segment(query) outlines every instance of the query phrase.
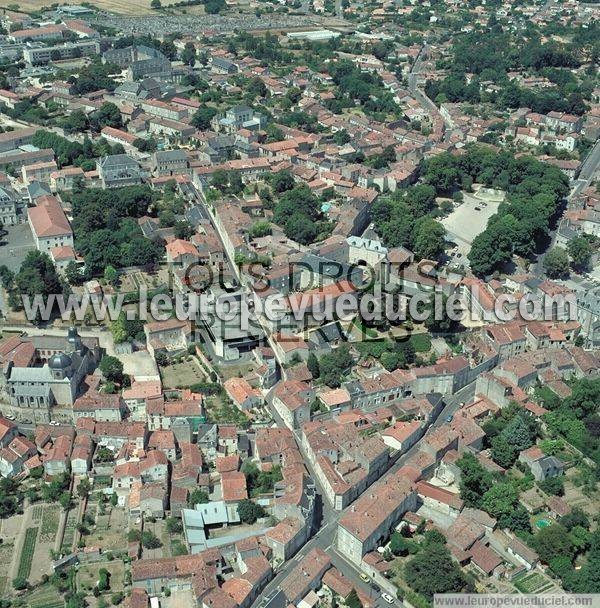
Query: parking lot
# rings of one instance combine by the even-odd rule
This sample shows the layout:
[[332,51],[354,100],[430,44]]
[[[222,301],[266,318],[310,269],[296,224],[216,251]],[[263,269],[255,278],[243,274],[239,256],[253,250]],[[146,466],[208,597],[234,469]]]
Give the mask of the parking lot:
[[5,229],[8,233],[0,238],[0,257],[1,263],[7,266],[11,271],[16,272],[20,269],[21,264],[29,251],[35,249],[35,243],[28,223],[11,226],[6,226]]
[[495,214],[500,203],[496,201],[483,201],[466,193],[464,195],[464,202],[454,209],[450,215],[443,219],[442,223],[446,229],[448,234],[447,239],[454,242],[457,246],[456,255],[461,254],[461,258],[465,256],[469,253],[473,239],[484,231],[491,216]]

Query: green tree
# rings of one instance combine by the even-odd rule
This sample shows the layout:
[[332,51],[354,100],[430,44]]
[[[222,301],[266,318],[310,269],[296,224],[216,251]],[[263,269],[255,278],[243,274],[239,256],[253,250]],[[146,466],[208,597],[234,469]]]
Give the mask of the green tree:
[[584,236],[579,236],[570,240],[567,245],[567,250],[571,258],[571,264],[574,269],[578,271],[585,271],[589,269],[592,252],[592,248],[588,239]]
[[123,382],[123,365],[121,361],[114,356],[104,355],[100,362],[99,369],[107,380],[120,384]]
[[193,42],[186,42],[184,49],[181,54],[181,60],[186,64],[192,66],[196,63],[197,56],[195,47]]
[[208,493],[204,490],[200,488],[196,488],[188,495],[188,505],[192,508],[194,508],[196,504],[203,504],[209,502],[209,497]]
[[104,271],[104,280],[111,285],[115,286],[118,280],[118,274],[116,270],[112,265],[108,265]]
[[544,269],[547,275],[551,278],[560,278],[568,275],[570,262],[568,254],[566,250],[559,247],[555,247],[549,251],[545,256],[543,262]]
[[572,558],[574,553],[573,546],[567,531],[561,524],[556,523],[543,528],[537,532],[533,539],[532,544],[534,548],[537,552],[542,562],[549,564],[552,559],[562,556],[567,556]]
[[202,106],[197,109],[192,118],[191,123],[192,125],[200,130],[209,130],[211,127],[211,121],[217,113],[216,109],[210,106]]
[[265,511],[260,505],[248,499],[239,500],[237,507],[240,519],[243,523],[250,524],[256,523],[257,519],[265,516]]
[[141,540],[144,548],[150,549],[154,549],[158,548],[162,546],[162,544],[160,540],[154,533],[149,530],[143,530]]
[[356,591],[353,587],[352,589],[346,598],[345,603],[348,608],[363,608],[363,605],[358,596]]
[[405,579],[408,584],[413,590],[431,600],[436,593],[454,593],[462,591],[467,586],[467,581],[461,570],[453,560],[449,551],[443,544],[433,543],[428,545],[426,550],[417,554],[406,563],[404,571]]
[[320,374],[319,362],[317,356],[312,352],[310,352],[307,361],[307,366],[313,378],[315,379],[319,378]]

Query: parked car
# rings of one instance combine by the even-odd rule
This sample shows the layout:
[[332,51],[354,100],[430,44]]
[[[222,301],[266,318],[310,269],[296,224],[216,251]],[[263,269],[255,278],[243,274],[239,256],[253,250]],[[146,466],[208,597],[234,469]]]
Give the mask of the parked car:
[[386,593],[383,593],[381,596],[386,603],[390,604],[394,604],[394,598],[390,595]]
[[365,582],[369,582],[370,580],[370,579],[366,574],[361,572],[360,575],[361,580],[363,580]]

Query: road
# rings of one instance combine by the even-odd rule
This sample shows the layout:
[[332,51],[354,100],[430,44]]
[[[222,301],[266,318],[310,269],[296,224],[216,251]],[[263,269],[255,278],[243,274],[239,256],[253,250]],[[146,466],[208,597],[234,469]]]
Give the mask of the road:
[[445,130],[444,139],[449,140],[452,132],[453,126],[451,122],[443,116],[438,108],[432,100],[426,96],[424,92],[419,88],[417,83],[423,60],[429,51],[426,42],[421,49],[412,67],[407,79],[409,90],[424,109],[433,115],[438,115],[443,121],[445,125]]
[[[334,511],[325,499],[323,502],[323,520],[324,524],[307,544],[303,546],[296,556],[284,564],[276,576],[267,586],[263,592],[260,600],[255,604],[255,608],[282,608],[286,605],[285,600],[279,589],[281,583],[292,570],[299,560],[307,554],[313,548],[318,547],[329,554],[334,565],[351,581],[354,586],[375,599],[376,593],[371,587],[360,578],[360,571],[355,564],[349,562],[335,550],[334,545],[336,528],[339,520],[345,511]],[[463,402],[471,401],[475,394],[475,383],[473,382],[446,399],[444,409],[432,425],[431,429],[436,428],[444,424],[448,416],[453,416]],[[386,475],[394,474],[413,456],[419,451],[421,440],[404,453],[388,471]],[[305,463],[322,496],[323,494],[316,477],[303,453]],[[284,424],[275,410],[271,405],[272,415],[278,424]],[[376,600],[376,607],[390,606],[379,596]],[[398,607],[404,606],[398,599],[394,605]],[[296,440],[300,445],[297,433]]]
[[[599,173],[600,161],[600,138],[588,153],[582,165],[577,178],[571,182],[572,188],[567,198],[568,203],[574,199],[592,183]],[[531,266],[530,271],[537,277],[542,277],[544,274],[543,262],[547,251],[539,255],[535,263]],[[556,231],[552,231],[549,249],[553,246]]]

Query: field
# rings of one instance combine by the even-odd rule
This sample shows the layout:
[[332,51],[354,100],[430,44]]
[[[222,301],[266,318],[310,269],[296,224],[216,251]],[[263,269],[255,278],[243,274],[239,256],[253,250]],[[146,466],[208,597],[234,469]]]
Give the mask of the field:
[[[97,9],[124,15],[160,15],[160,12],[150,9],[150,0],[95,0],[94,7]],[[0,7],[6,8],[10,5],[17,6],[24,11],[36,11],[53,4],[48,0],[24,0],[20,2],[0,1]],[[80,0],[61,0],[61,4],[80,4]],[[162,0],[163,7],[167,7],[179,0]],[[191,8],[197,9],[202,7],[187,7],[189,13]],[[199,12],[194,9],[194,14]]]
[[28,608],[63,608],[64,604],[64,600],[52,585],[46,584],[37,588],[28,595],[26,597],[26,604]]
[[25,537],[19,564],[17,576],[20,577],[28,578],[30,574],[37,536],[38,528],[29,528],[26,530]]
[[544,591],[553,586],[552,583],[539,573],[537,572],[532,572],[514,580],[514,584],[517,589],[523,593],[538,593]]
[[58,530],[60,512],[58,506],[51,506],[47,505],[44,508],[41,524],[40,535],[40,541],[54,542],[55,537]]

